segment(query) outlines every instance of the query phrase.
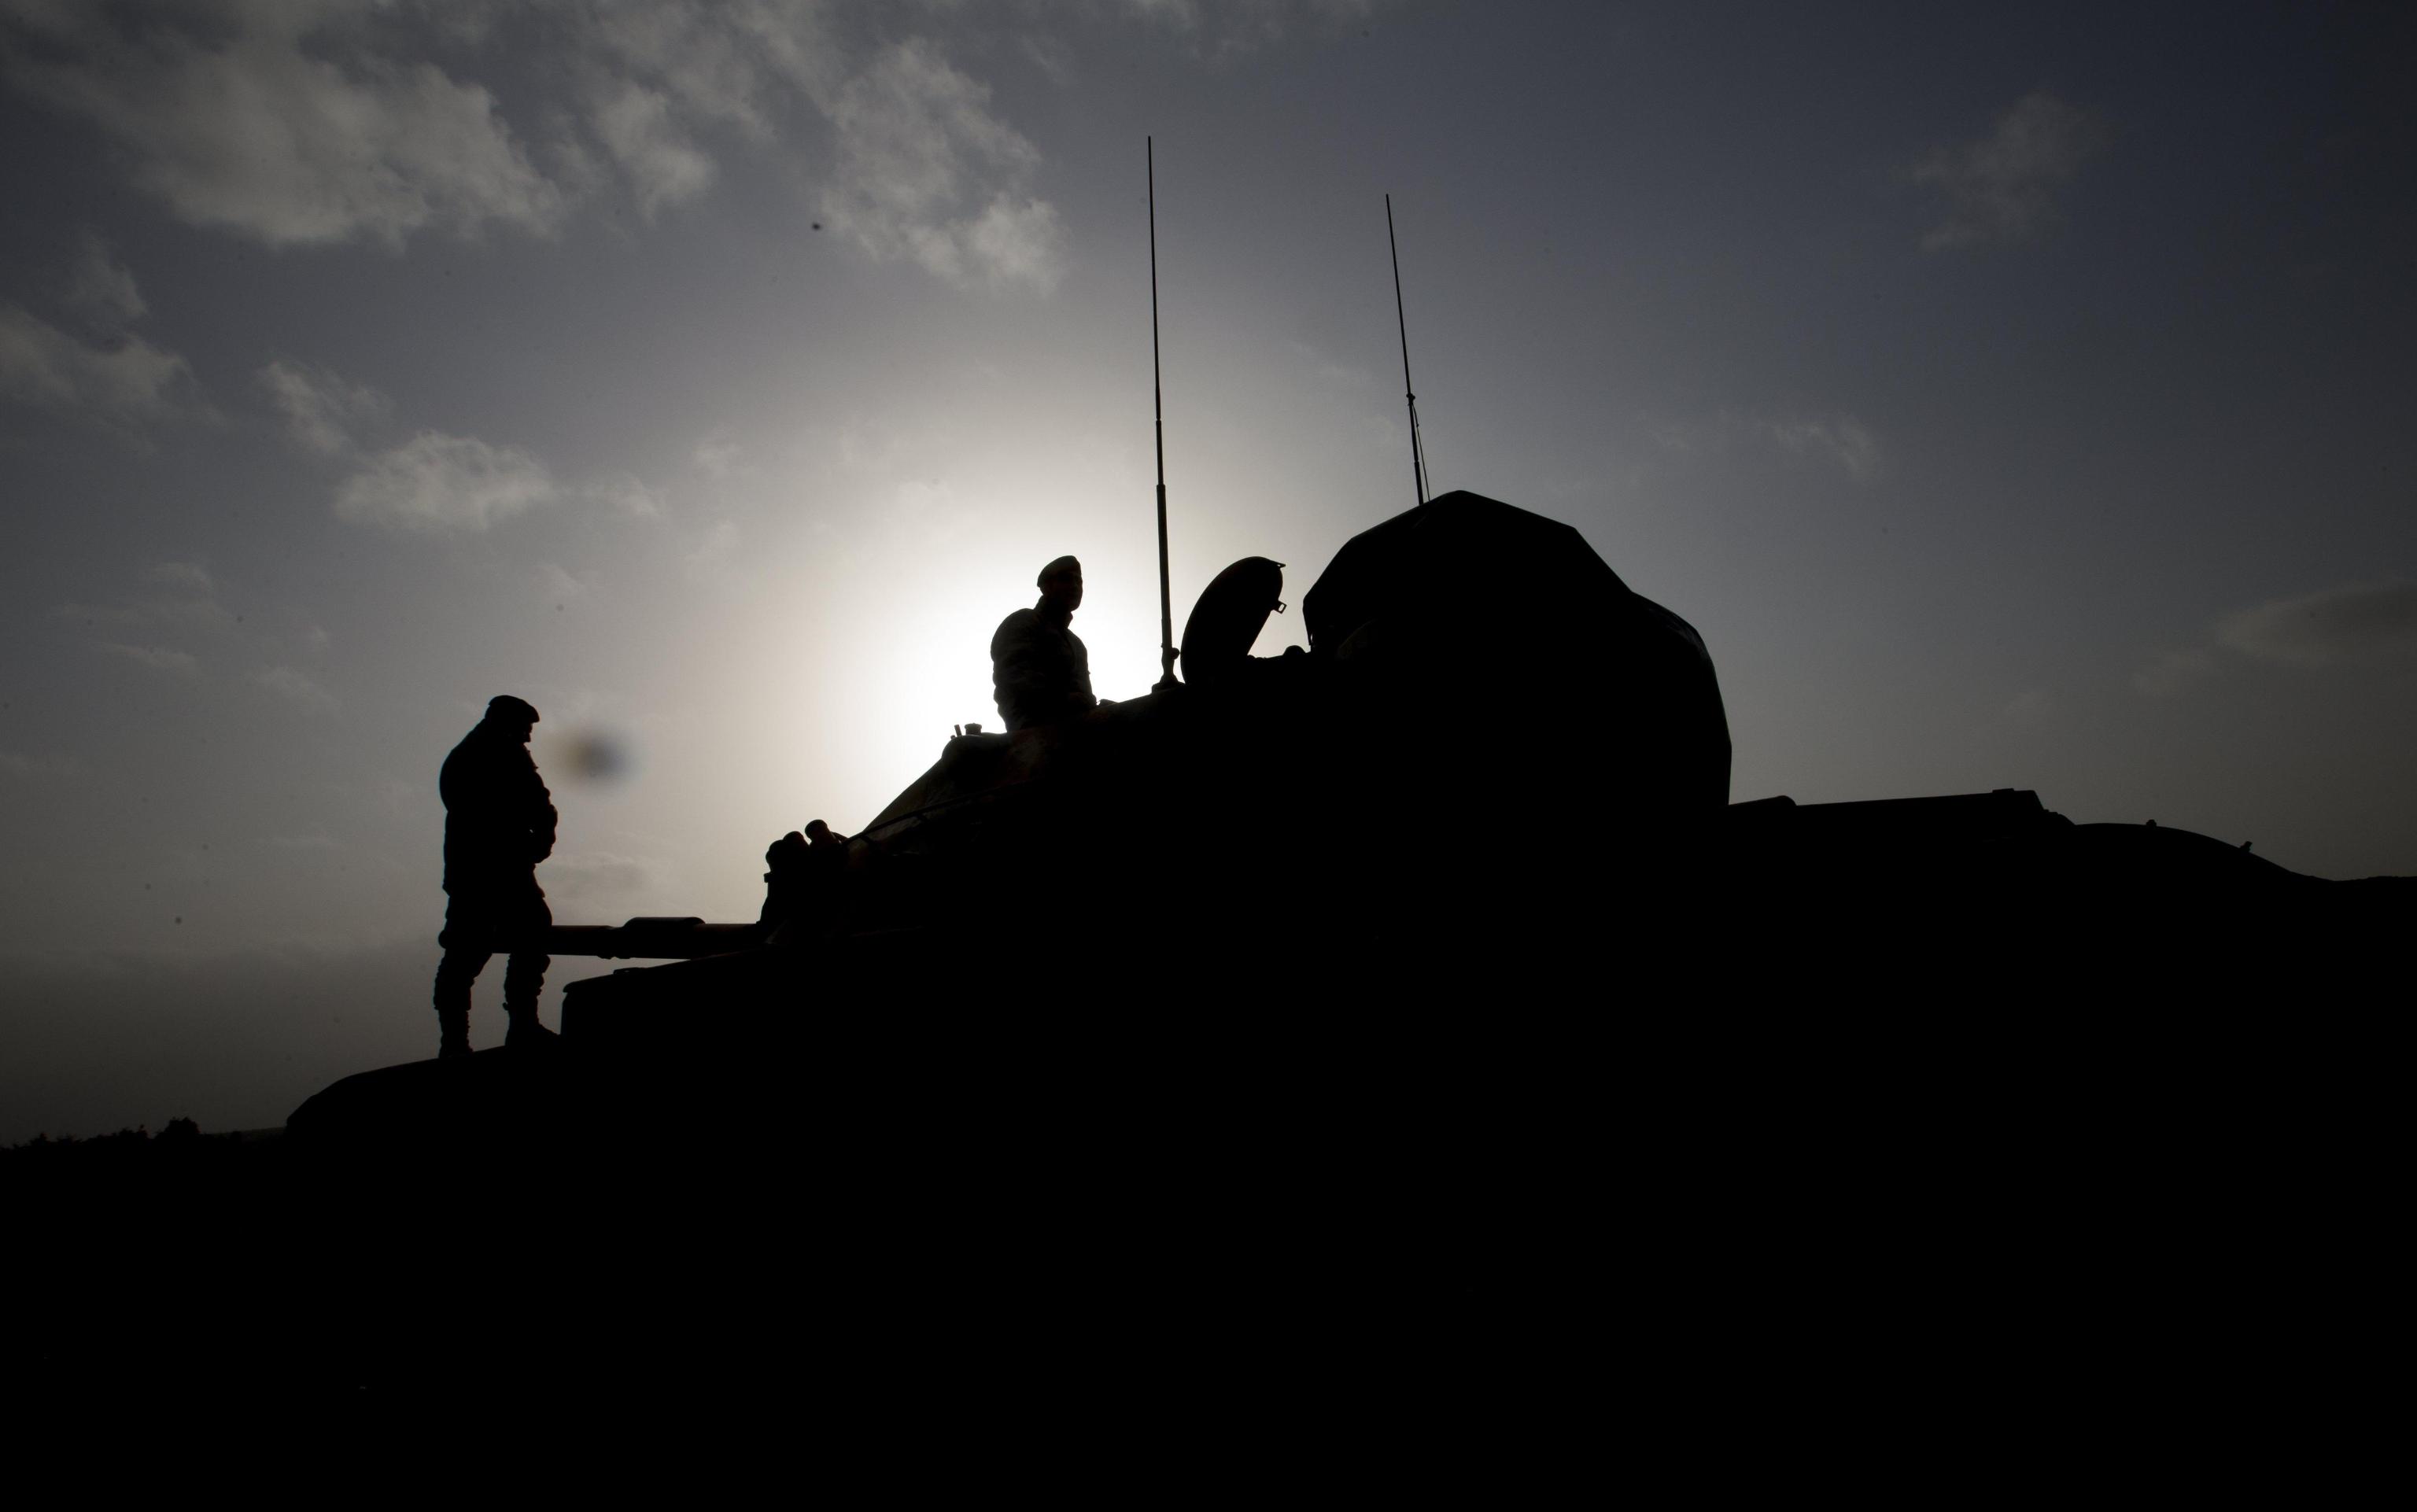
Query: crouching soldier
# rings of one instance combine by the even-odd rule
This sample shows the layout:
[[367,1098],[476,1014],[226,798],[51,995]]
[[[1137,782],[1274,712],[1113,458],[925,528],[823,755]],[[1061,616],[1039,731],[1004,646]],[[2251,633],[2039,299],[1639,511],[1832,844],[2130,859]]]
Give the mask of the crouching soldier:
[[508,1046],[530,1046],[555,1037],[539,1021],[538,1005],[549,960],[542,947],[553,919],[533,869],[552,854],[558,816],[526,747],[539,715],[531,705],[507,694],[491,700],[484,718],[450,752],[442,765],[439,792],[447,811],[444,885],[448,900],[433,996],[440,1025],[440,1060],[469,1055],[467,1026],[473,983],[494,953],[508,953],[504,988]]
[[829,894],[844,863],[845,837],[833,832],[823,820],[811,821],[803,832],[790,830],[767,850],[767,899],[757,924],[768,935],[792,920],[821,913],[828,905]]

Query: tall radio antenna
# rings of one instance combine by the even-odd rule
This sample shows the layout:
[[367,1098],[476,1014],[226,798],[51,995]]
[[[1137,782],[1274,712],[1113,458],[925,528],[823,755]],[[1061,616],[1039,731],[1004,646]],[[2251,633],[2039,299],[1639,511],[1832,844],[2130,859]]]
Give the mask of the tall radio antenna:
[[1411,383],[1396,239],[1389,192],[1385,197],[1390,249],[1391,253],[1397,309],[1397,324],[1400,330],[1406,393],[1413,454],[1414,479],[1418,504],[1424,505],[1428,496],[1428,476],[1424,459],[1414,390]]
[[1154,141],[1146,135],[1146,169],[1148,187],[1151,302],[1152,313],[1153,420],[1157,464],[1156,507],[1162,618],[1162,679],[1157,688],[1172,688],[1177,652],[1172,637],[1166,499],[1163,449],[1163,392],[1160,372],[1158,290],[1155,248],[1154,181]]

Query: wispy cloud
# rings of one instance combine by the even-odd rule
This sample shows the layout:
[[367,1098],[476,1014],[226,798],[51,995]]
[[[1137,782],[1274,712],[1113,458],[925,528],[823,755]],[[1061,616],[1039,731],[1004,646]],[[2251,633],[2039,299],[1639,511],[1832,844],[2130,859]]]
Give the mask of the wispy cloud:
[[1228,58],[1277,43],[1300,31],[1333,31],[1362,24],[1393,4],[1395,0],[1121,0],[1118,8],[1131,17],[1170,32],[1201,54],[1211,59]]
[[424,428],[399,445],[372,450],[364,438],[391,421],[393,406],[383,393],[312,365],[279,358],[259,370],[258,379],[285,421],[290,437],[304,451],[346,461],[351,472],[338,486],[333,507],[336,515],[357,524],[426,535],[479,533],[537,506],[563,499],[602,505],[636,518],[659,519],[666,512],[662,495],[635,476],[622,476],[584,482],[557,480],[543,461],[524,448]]
[[475,438],[423,430],[407,442],[375,455],[339,487],[333,508],[339,517],[356,523],[408,533],[436,535],[480,532],[556,497],[558,490],[546,467],[527,451],[512,446],[495,446]]
[[2044,91],[2023,97],[1999,116],[1989,134],[1976,141],[1935,148],[1908,170],[1910,182],[1937,190],[1945,202],[1945,218],[1923,237],[1923,249],[1936,250],[2032,234],[2055,219],[2057,194],[2104,144],[2105,132],[2095,115]]
[[117,332],[146,312],[147,306],[130,271],[114,258],[99,235],[87,231],[80,239],[78,255],[66,294],[68,305],[102,331]]
[[119,422],[147,422],[163,418],[179,409],[178,389],[191,379],[185,358],[154,346],[140,337],[123,332],[92,340],[74,335],[16,305],[0,305],[0,398],[47,408],[87,411]]
[[[950,7],[894,8],[845,0],[656,0],[645,6],[571,3],[509,8],[464,25],[462,12],[296,0],[284,4],[221,4],[194,16],[181,9],[21,4],[0,11],[0,79],[24,97],[87,123],[112,144],[132,181],[183,220],[280,248],[371,241],[400,249],[420,234],[552,234],[590,197],[617,190],[647,219],[714,190],[728,150],[798,149],[799,137],[820,138],[829,165],[814,193],[823,221],[869,257],[917,267],[959,288],[1047,290],[1061,277],[1066,234],[1057,207],[1035,188],[1042,155],[995,106],[990,86],[953,62],[941,38],[986,23]],[[1329,2],[1166,9],[1157,29],[1212,51],[1357,15],[1362,7]],[[535,32],[556,65],[533,74],[498,65]],[[125,309],[131,286],[98,278],[85,294]],[[1027,54],[1064,62],[1043,26]],[[479,76],[509,80],[513,113]],[[1067,23],[1099,21],[1107,11],[1065,11]]]
[[740,474],[743,468],[743,447],[728,431],[717,431],[699,441],[692,451],[692,462],[706,476],[717,480],[724,480]]
[[361,429],[383,420],[391,409],[387,398],[372,388],[348,383],[325,369],[280,358],[260,369],[257,377],[286,421],[290,436],[302,448],[322,455],[342,455],[355,448]]
[[688,555],[688,566],[692,571],[701,571],[717,564],[737,550],[739,539],[739,530],[735,522],[725,519],[715,522],[705,531]]
[[251,674],[252,682],[297,706],[315,713],[335,714],[341,706],[337,698],[307,674],[292,667],[281,665],[261,670]]
[[2320,667],[2333,664],[2396,665],[2417,661],[2417,584],[2351,585],[2266,602],[2227,617],[2215,629],[2218,643],[2261,661],[2304,667]]
[[202,564],[185,562],[160,562],[142,568],[139,575],[150,588],[106,603],[64,603],[53,612],[60,618],[97,626],[224,629],[237,618],[219,598],[215,577]]
[[2174,698],[2222,672],[2222,651],[2273,666],[2311,670],[2333,667],[2390,668],[2417,665],[2417,583],[2351,584],[2268,601],[2225,616],[2214,624],[2207,645],[2158,652],[2134,675],[2134,687],[2148,697]]
[[1063,237],[1056,207],[1021,189],[1041,161],[1037,148],[990,109],[990,90],[947,63],[935,45],[918,39],[892,45],[838,91],[828,107],[838,135],[836,174],[821,198],[825,219],[876,259],[906,258],[958,287],[1023,284],[1046,291],[1059,277]]
[[[959,68],[932,36],[905,35],[864,53],[840,42],[842,6],[753,2],[721,6],[659,5],[598,11],[590,35],[599,67],[610,66],[609,83],[589,82],[587,121],[646,212],[705,190],[715,176],[700,131],[721,126],[756,143],[774,142],[798,104],[830,130],[831,171],[817,198],[823,221],[869,257],[912,265],[959,288],[1048,290],[1062,275],[1065,233],[1056,205],[1033,189],[1042,155],[996,110],[989,86]],[[1040,37],[1023,51],[1059,75],[1065,50]]]
[[181,590],[203,598],[214,598],[216,590],[214,580],[206,568],[199,564],[185,562],[160,562],[144,570],[144,578],[154,583]]
[[158,348],[129,328],[148,310],[132,273],[115,259],[99,236],[87,232],[79,240],[75,261],[50,304],[55,321],[18,304],[0,305],[0,397],[50,409],[84,411],[118,425],[155,421],[184,408],[201,409],[189,365],[181,355]]
[[641,213],[651,219],[661,208],[699,196],[713,185],[718,173],[714,159],[698,147],[674,117],[674,102],[665,93],[622,79],[603,89],[591,115],[595,129],[626,176]]
[[[1011,50],[1062,84],[1073,75],[1063,29],[1123,19],[1210,60],[1233,56],[1299,35],[1361,27],[1386,0],[1148,0],[1038,10],[993,23],[980,8],[891,6],[877,0],[655,0],[643,5],[565,0],[519,7],[361,6],[338,0],[226,1],[207,6],[113,7],[23,3],[0,8],[0,79],[23,97],[86,123],[112,144],[132,182],[183,220],[280,248],[371,241],[400,249],[420,234],[553,234],[589,199],[618,189],[646,219],[712,191],[727,150],[798,149],[799,137],[824,137],[830,165],[815,193],[824,221],[870,257],[918,267],[959,288],[1049,290],[1062,275],[1066,232],[1056,205],[1035,189],[1042,155],[994,105],[991,88],[952,61],[943,38],[1008,27]],[[84,296],[124,310],[140,297],[97,265]],[[536,38],[553,66],[535,72],[499,68],[513,47]]]
[[157,672],[175,673],[189,673],[199,664],[193,655],[179,649],[160,646],[144,646],[114,643],[98,643],[95,649],[129,660]]
[[1856,482],[1866,482],[1877,476],[1882,463],[1881,448],[1870,431],[1850,416],[1825,419],[1793,419],[1764,422],[1764,431],[1772,441],[1790,452],[1819,457],[1839,466]]
[[646,520],[661,520],[668,512],[664,494],[633,476],[622,476],[584,484],[576,491],[579,496],[591,502],[607,506],[627,516]]
[[540,594],[545,601],[559,609],[586,597],[593,591],[594,583],[554,562],[540,562],[536,569]]
[[228,7],[194,27],[174,13],[121,29],[114,8],[71,6],[15,7],[2,24],[37,37],[38,46],[0,49],[8,81],[33,98],[91,122],[127,157],[134,182],[191,225],[223,228],[272,246],[334,243],[364,236],[395,245],[425,227],[468,235],[495,223],[543,233],[564,214],[563,195],[532,163],[483,86],[453,79],[432,62],[387,56],[372,47],[353,8],[302,4]]
[[1886,472],[1886,452],[1876,432],[1854,416],[1754,415],[1725,411],[1707,418],[1676,418],[1663,415],[1640,417],[1647,438],[1661,450],[1681,456],[1707,456],[1771,447],[1836,468],[1857,484],[1873,482]]

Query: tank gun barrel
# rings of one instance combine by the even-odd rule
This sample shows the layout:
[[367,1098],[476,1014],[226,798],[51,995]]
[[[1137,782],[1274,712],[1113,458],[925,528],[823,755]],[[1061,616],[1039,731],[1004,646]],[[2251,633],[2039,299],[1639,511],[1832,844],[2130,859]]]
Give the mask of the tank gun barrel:
[[545,931],[544,947],[547,955],[622,959],[683,960],[743,950],[764,943],[766,930],[757,923],[709,923],[698,917],[634,917],[620,925],[554,925]]

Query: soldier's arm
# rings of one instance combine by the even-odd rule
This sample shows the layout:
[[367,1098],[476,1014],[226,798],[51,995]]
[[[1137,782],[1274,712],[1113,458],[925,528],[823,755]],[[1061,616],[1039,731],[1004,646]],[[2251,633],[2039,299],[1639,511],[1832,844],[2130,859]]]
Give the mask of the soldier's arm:
[[1027,694],[1044,688],[1047,680],[1042,667],[1043,650],[1035,627],[1027,622],[1011,621],[1001,627],[992,643],[995,684],[999,688]]
[[532,864],[547,860],[555,847],[558,824],[558,812],[551,801],[551,794],[531,763],[527,777],[526,821]]

